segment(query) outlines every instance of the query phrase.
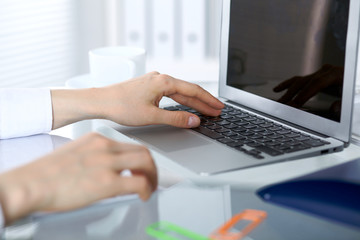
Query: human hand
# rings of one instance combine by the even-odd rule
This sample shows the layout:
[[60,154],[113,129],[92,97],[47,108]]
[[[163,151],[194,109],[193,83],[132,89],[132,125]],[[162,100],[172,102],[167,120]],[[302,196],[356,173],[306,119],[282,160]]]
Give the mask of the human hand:
[[[62,147],[32,163],[0,175],[0,200],[6,221],[8,224],[35,211],[60,211],[69,210],[85,206],[104,198],[131,193],[137,193],[141,199],[147,200],[157,188],[157,172],[156,167],[148,150],[142,146],[115,142],[98,134],[92,133]],[[132,171],[132,176],[123,176],[119,173],[126,169]]]
[[337,93],[342,90],[342,86],[344,69],[342,67],[338,67],[326,64],[321,69],[314,73],[310,75],[301,77],[302,76],[296,76],[290,79],[284,81],[275,87],[274,90],[276,92],[280,92],[287,89],[287,92],[277,101],[298,108],[302,106],[311,98],[316,95],[319,91],[329,90],[330,87],[335,89]]
[[173,78],[167,75],[152,72],[128,81],[102,88],[97,88],[81,90],[52,90],[54,114],[54,129],[72,122],[87,119],[99,118],[111,120],[123,125],[134,126],[138,126],[156,124],[166,124],[178,127],[188,128],[197,127],[200,123],[200,119],[195,115],[191,113],[182,111],[168,111],[159,108],[159,103],[163,96],[168,97],[179,103],[190,107],[206,115],[213,116],[218,116],[225,105],[209,93],[197,85],[184,81]]
[[206,115],[214,116],[218,116],[224,106],[221,102],[197,85],[170,77],[170,76],[153,72],[145,75],[122,83],[99,89],[102,109],[105,118],[124,125],[137,126],[155,124],[166,124],[186,128],[195,127],[200,124],[200,120],[196,115],[186,112],[177,112],[164,110],[159,108],[159,103],[163,96],[169,97],[179,103],[193,108]]

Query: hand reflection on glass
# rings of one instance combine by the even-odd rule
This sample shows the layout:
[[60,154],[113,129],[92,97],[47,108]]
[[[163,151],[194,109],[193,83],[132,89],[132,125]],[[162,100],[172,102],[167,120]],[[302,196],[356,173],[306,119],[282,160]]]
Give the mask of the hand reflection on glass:
[[[278,100],[278,102],[292,106],[298,108],[302,107],[308,100],[320,92],[324,92],[332,95],[339,96],[341,95],[344,69],[341,67],[325,64],[319,70],[312,74],[305,76],[296,76],[282,82],[274,88],[274,92],[279,92],[283,91],[287,89],[286,93]],[[330,109],[333,108],[334,104],[338,105],[338,103],[334,102]]]

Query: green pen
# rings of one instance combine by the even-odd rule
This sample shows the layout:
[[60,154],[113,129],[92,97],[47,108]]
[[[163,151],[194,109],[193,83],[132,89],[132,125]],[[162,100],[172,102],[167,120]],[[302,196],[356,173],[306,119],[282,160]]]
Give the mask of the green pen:
[[211,240],[210,238],[206,237],[203,236],[190,231],[171,223],[163,221],[159,222],[157,222],[153,224],[150,224],[146,229],[146,233],[151,236],[160,240]]

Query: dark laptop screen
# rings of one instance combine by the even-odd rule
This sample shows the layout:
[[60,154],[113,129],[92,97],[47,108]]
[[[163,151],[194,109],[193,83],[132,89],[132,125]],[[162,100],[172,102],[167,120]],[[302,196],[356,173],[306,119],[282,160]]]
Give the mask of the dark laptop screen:
[[349,0],[274,0],[270,1],[258,0],[232,0],[231,5],[230,20],[227,85],[306,111],[319,116],[339,122],[340,120],[346,41],[348,20]]

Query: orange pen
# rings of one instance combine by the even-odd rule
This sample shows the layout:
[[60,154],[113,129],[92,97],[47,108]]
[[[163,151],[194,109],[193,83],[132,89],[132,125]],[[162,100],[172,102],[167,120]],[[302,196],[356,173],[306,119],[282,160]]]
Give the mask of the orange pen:
[[[265,211],[249,209],[247,209],[242,212],[234,216],[227,222],[216,231],[210,235],[210,239],[215,240],[237,240],[241,239],[251,232],[254,228],[255,228],[266,218],[267,214]],[[250,221],[250,223],[243,228],[240,232],[229,232],[233,226],[235,226],[240,220]]]

